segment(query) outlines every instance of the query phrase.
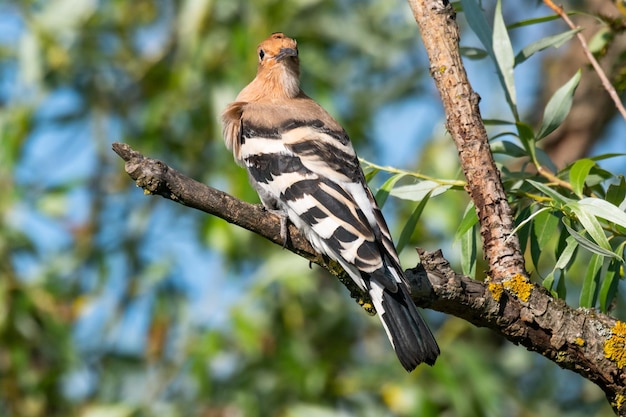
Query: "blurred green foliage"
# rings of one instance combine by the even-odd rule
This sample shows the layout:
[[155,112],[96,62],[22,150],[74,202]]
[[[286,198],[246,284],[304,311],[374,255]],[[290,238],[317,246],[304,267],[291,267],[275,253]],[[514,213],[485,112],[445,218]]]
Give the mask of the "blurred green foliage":
[[[234,226],[167,201],[142,195],[123,172],[122,164],[110,150],[111,141],[123,141],[189,175],[249,201],[257,201],[244,173],[224,148],[218,123],[220,111],[255,74],[255,45],[273,31],[283,31],[298,39],[301,49],[304,88],[340,120],[363,155],[377,154],[373,123],[380,108],[405,102],[421,93],[431,106],[440,106],[436,96],[429,94],[428,68],[408,6],[400,1],[257,0],[163,0],[159,1],[25,0],[0,5],[0,109],[0,415],[25,417],[77,415],[87,417],[168,416],[466,416],[603,415],[609,409],[600,391],[588,382],[461,320],[429,314],[443,353],[434,368],[421,367],[409,376],[401,369],[376,319],[370,318],[352,302],[340,284],[298,258]],[[448,247],[468,200],[459,192],[430,199],[415,230],[404,233],[407,246]],[[454,147],[437,132],[426,146],[416,150],[413,165],[437,178],[461,179]],[[391,199],[387,210],[398,235],[413,212],[417,203]],[[406,268],[415,264],[416,257],[408,248],[401,254]]]

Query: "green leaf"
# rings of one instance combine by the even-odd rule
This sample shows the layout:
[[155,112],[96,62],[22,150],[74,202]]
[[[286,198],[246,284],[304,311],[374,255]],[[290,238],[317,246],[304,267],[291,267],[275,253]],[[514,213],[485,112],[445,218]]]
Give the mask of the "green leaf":
[[483,59],[489,56],[488,52],[482,49],[473,47],[460,47],[459,49],[462,56],[466,57],[466,58],[474,60],[478,60]]
[[370,183],[376,175],[380,172],[381,172],[381,169],[373,165],[369,162],[365,160],[361,159],[359,161],[362,169],[365,175],[366,183]]
[[565,271],[562,271],[560,275],[559,280],[557,284],[557,288],[556,293],[557,291],[557,297],[561,299],[566,299],[567,292],[565,283],[566,281],[566,275]]
[[561,269],[563,270],[567,268],[578,246],[576,239],[572,236],[568,236],[566,240],[567,244],[565,248],[560,255],[555,265],[554,269]]
[[551,239],[555,237],[555,232],[557,229],[559,222],[559,218],[555,216],[548,210],[543,209],[538,211],[534,217],[533,224],[533,233],[531,236],[531,258],[536,269],[539,270],[539,258],[543,250]]
[[516,125],[518,132],[518,136],[522,144],[528,155],[530,155],[532,161],[536,161],[536,145],[535,136],[533,130],[531,126],[525,123],[521,122],[517,122]]
[[[566,295],[565,279],[566,275],[565,271],[569,265],[578,247],[578,242],[574,237],[569,236],[562,242],[566,242],[563,249],[561,250],[554,268],[546,278],[543,284],[550,291],[554,297],[564,299]],[[559,277],[556,290],[553,290],[556,273],[559,272]],[[561,240],[564,235],[563,233],[559,238],[559,244],[561,244]]]
[[620,275],[620,271],[622,267],[623,263],[615,259],[610,262],[607,272],[603,276],[602,282],[598,296],[601,311],[605,313],[607,312],[617,292]]
[[619,175],[619,184],[610,184],[607,190],[606,197],[606,201],[618,207],[623,203],[626,198],[626,179],[623,175]]
[[553,172],[557,172],[558,170],[556,166],[545,151],[541,148],[537,147],[535,148],[536,154],[536,160],[541,166],[546,167],[549,171]]
[[626,228],[626,213],[607,201],[596,198],[584,198],[578,202],[578,205],[591,215],[602,218],[608,221],[616,224],[622,227]]
[[555,216],[549,211],[544,211],[536,216],[533,222],[533,227],[535,238],[537,239],[539,246],[543,248],[546,247],[550,240],[554,239],[559,222],[559,217]]
[[461,0],[462,5],[466,20],[472,30],[476,35],[489,54],[493,56],[492,37],[493,39],[492,29],[486,19],[483,11],[476,0]]
[[418,221],[422,213],[424,208],[430,197],[430,192],[419,202],[409,218],[402,231],[397,243],[396,248],[398,253],[400,253],[409,241],[412,234],[416,227]]
[[536,18],[529,19],[517,22],[509,25],[508,28],[510,30],[520,27],[532,25],[534,25],[538,23],[542,23],[558,19],[560,19],[561,18],[557,15],[551,15],[547,16]]
[[556,297],[556,294],[552,289],[554,283],[555,277],[554,278],[555,271],[551,271],[544,279],[542,282],[542,286],[549,291],[552,295]]
[[591,38],[588,42],[588,47],[590,51],[594,54],[601,53],[614,38],[613,29],[607,25],[600,28]]
[[558,48],[573,37],[576,33],[581,31],[581,28],[577,28],[569,31],[554,35],[545,37],[523,48],[515,57],[515,66],[520,64],[537,52],[541,51],[550,47]]
[[434,181],[426,180],[415,183],[396,187],[389,191],[391,195],[397,198],[412,201],[420,201],[428,195],[432,197],[439,195],[443,193],[452,187],[452,185],[446,184],[441,184]]
[[[536,216],[540,215],[540,214],[550,210],[550,208],[548,207],[544,207],[536,211],[519,223],[512,232],[512,234],[516,233],[528,223]],[[508,241],[508,236],[507,239]]]
[[612,251],[612,249],[601,225],[595,216],[586,206],[582,205],[578,202],[571,202],[566,205],[577,217],[578,220],[585,230],[596,243],[605,250]]
[[525,157],[529,155],[525,150],[513,143],[509,141],[500,141],[491,143],[490,147],[493,154],[502,154],[513,157]]
[[489,25],[481,8],[476,0],[461,0],[466,19],[470,27],[477,36],[487,52],[494,60],[496,64],[498,77],[504,90],[506,99],[514,116],[515,120],[519,120],[516,104],[516,94],[515,90],[513,69],[514,61],[514,55],[507,29],[503,21],[500,1],[497,2],[493,30]]
[[485,118],[484,120],[483,118],[483,122],[487,127],[487,125],[492,126],[511,125],[513,125],[516,123],[507,120],[497,119],[489,119]]
[[475,227],[471,227],[466,233],[464,233],[461,239],[461,266],[463,274],[471,277],[475,277],[477,260],[477,240]]
[[513,50],[506,26],[503,19],[501,4],[501,0],[497,0],[494,17],[493,40],[493,51],[498,70],[498,75],[504,89],[506,99],[510,107],[516,121],[519,120],[516,103],[516,94],[514,76],[514,64],[515,60]]
[[626,154],[622,153],[605,153],[607,154],[602,154],[588,158],[596,161],[598,161],[613,158],[617,157],[621,157],[626,156]]
[[473,202],[470,202],[467,206],[465,210],[464,216],[455,233],[454,241],[460,240],[462,236],[466,234],[478,221],[477,214]]
[[580,246],[595,254],[602,256],[609,257],[616,257],[617,255],[612,252],[602,248],[582,235],[572,228],[566,223],[564,217],[563,222],[571,237],[573,237],[580,245]]
[[596,165],[596,163],[590,159],[584,158],[575,162],[571,167],[569,176],[573,191],[577,195],[581,198],[583,197],[583,191],[586,179],[592,167]]
[[[558,259],[561,255],[562,253],[565,249],[567,244],[567,240],[570,236],[564,228],[559,229],[559,237],[554,253],[555,259]],[[562,214],[560,217],[562,218]]]
[[565,84],[556,91],[550,99],[545,108],[542,123],[539,132],[536,136],[537,140],[544,138],[558,127],[563,121],[565,119],[571,108],[574,94],[581,77],[581,70],[578,70],[574,76]]
[[365,179],[367,183],[371,182],[371,181],[380,171],[380,169],[376,168],[365,170],[364,168],[365,174]]
[[542,252],[542,248],[538,246],[537,240],[531,237],[530,242],[529,240],[530,248],[530,252],[531,260],[535,269],[539,271],[539,258]]
[[604,259],[601,255],[593,254],[590,260],[584,279],[580,297],[580,307],[587,308],[591,308],[595,306],[597,295],[599,276],[599,272],[603,264]]
[[551,271],[542,282],[542,286],[548,290],[554,298],[564,298],[559,294],[559,289],[562,285],[564,281],[564,275],[563,271],[559,271],[559,277],[556,290],[552,288],[554,288],[554,283],[557,279],[556,278],[557,271]]
[[526,181],[541,192],[547,196],[551,198],[556,202],[562,204],[567,204],[575,201],[564,196],[542,183],[537,182],[533,180],[528,179]]
[[391,177],[380,187],[375,196],[376,201],[381,208],[383,207],[391,191],[396,183],[407,174],[401,173],[400,174],[396,174]]
[[520,228],[515,228],[519,240],[521,252],[525,253],[529,238],[530,234],[530,224],[524,221],[531,215],[531,207],[524,207],[517,215],[515,221],[519,224],[526,223]]

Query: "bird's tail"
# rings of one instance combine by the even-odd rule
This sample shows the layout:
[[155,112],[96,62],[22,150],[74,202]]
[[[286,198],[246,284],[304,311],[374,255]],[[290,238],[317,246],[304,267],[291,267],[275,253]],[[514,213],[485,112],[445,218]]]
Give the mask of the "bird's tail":
[[422,362],[433,365],[440,352],[437,344],[429,328],[420,315],[407,290],[404,285],[397,285],[397,291],[393,292],[383,287],[377,281],[372,281],[372,286],[370,292],[374,305],[382,322],[388,337],[403,367],[409,372]]

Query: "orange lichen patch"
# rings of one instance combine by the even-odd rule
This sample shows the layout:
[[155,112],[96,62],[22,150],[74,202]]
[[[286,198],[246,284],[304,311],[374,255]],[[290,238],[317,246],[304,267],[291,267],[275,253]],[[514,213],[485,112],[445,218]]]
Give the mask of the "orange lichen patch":
[[585,342],[583,338],[579,337],[578,337],[574,339],[574,343],[579,346],[581,346],[581,347],[585,345]]
[[520,301],[526,302],[529,300],[532,290],[533,286],[528,280],[528,279],[520,274],[515,274],[511,279],[504,282],[503,283],[504,288],[508,290],[517,297]]
[[618,368],[620,369],[626,366],[626,323],[617,321],[615,325],[611,330],[612,334],[610,338],[604,343],[604,353],[606,358],[616,363]]
[[502,295],[504,289],[502,284],[498,283],[489,283],[488,285],[488,289],[490,292],[495,301],[499,302]]

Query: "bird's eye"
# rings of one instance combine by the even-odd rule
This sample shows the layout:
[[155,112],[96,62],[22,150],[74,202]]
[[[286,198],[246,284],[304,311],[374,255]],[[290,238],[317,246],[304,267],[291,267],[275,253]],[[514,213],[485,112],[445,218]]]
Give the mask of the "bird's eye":
[[262,61],[265,55],[265,53],[263,49],[262,48],[259,52],[259,60]]

